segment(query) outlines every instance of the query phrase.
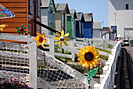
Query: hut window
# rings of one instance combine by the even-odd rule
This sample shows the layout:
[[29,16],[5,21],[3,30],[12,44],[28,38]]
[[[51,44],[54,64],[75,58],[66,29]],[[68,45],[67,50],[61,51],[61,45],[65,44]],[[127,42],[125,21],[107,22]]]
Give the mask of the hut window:
[[29,0],[29,14],[33,14],[34,12],[34,0]]
[[37,0],[37,16],[40,17],[41,15],[40,16],[41,12],[41,8],[40,10],[41,6],[41,1],[39,0]]

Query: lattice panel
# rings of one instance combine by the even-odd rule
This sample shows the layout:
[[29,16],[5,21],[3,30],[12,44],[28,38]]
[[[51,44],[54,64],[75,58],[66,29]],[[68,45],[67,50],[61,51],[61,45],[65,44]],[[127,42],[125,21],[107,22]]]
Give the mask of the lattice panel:
[[2,46],[4,47],[0,46],[0,77],[4,78],[8,78],[9,79],[15,77],[16,77],[20,80],[18,81],[29,82],[29,65],[28,50],[28,46],[24,45],[15,44],[17,45],[15,45],[11,43],[6,43],[2,42],[1,45],[4,45]]
[[[70,89],[85,89],[85,85],[82,81],[81,83],[82,79],[85,77],[81,78],[81,81],[79,80],[80,78],[77,77],[79,77],[78,74],[80,75],[81,74],[77,71],[73,69],[67,65],[56,59],[51,57],[51,56],[45,53],[45,59],[43,60],[38,60],[38,71],[37,73],[38,77],[39,77],[56,88],[59,89],[67,89],[65,88]],[[75,71],[75,74],[72,73]]]

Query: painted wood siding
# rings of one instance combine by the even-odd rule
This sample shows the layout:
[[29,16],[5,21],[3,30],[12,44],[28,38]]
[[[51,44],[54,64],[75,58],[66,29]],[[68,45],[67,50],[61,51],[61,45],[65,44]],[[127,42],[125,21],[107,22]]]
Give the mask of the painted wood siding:
[[61,23],[62,17],[62,16],[60,12],[56,12],[55,15],[55,20],[56,18],[55,22],[56,26],[55,24],[56,28],[56,30],[61,31],[61,27],[62,21]]
[[83,37],[88,38],[92,38],[93,37],[93,33],[92,24],[91,22],[85,22],[83,26],[84,26],[84,30],[83,28],[84,32]]
[[97,29],[99,30],[93,30],[93,38],[101,38],[102,34],[102,33],[101,29]]
[[[10,10],[14,12],[15,16],[15,18],[12,18],[0,19],[0,24],[6,24],[9,26],[2,32],[9,32],[7,33],[11,32],[11,34],[19,34],[15,32],[17,31],[16,27],[20,27],[22,24],[26,27],[28,28],[25,29],[29,35],[35,36],[36,34],[36,32],[41,32],[41,28],[40,25],[36,24],[35,24],[34,20],[36,20],[40,22],[41,21],[40,17],[37,16],[37,12],[40,12],[40,4],[39,6],[40,1],[38,0],[0,0],[0,3],[4,6]],[[32,13],[29,12],[31,11]],[[30,3],[31,2],[33,3]],[[39,16],[39,13],[38,14]]]
[[[24,24],[25,27],[29,26],[27,24],[27,4],[28,6],[27,1],[29,0],[3,0],[1,1],[0,2],[1,4],[7,8],[15,13],[15,18],[12,18],[0,19],[0,24],[6,24],[9,26],[3,31],[6,32],[14,32],[14,33],[11,34],[19,34],[15,32],[18,31],[17,30],[16,27],[20,27],[22,23],[23,24]],[[27,32],[27,29],[26,30]]]
[[72,37],[72,30],[71,27],[72,29],[71,22],[71,16],[67,16],[67,33],[69,33],[69,37]]
[[[55,14],[53,13],[48,12],[48,26],[54,29],[55,29]],[[51,31],[50,30],[48,34],[52,35],[55,34]]]
[[79,25],[79,21],[76,21],[76,37],[80,37],[80,30]]
[[[42,8],[41,11],[41,22],[46,25],[48,26],[48,9]],[[41,28],[41,33],[43,33],[48,34],[48,30],[46,28],[42,27]]]

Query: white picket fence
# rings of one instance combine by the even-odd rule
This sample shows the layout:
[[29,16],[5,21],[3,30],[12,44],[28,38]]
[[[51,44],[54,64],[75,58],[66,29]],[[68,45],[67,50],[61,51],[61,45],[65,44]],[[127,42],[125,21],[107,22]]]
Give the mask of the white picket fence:
[[[33,39],[32,41],[33,37],[27,36],[17,35],[5,34],[1,34],[3,40],[4,39],[9,40],[24,41],[28,43],[25,45],[23,44],[7,43],[0,42],[0,48],[5,51],[0,51],[1,52],[0,57],[1,65],[3,69],[2,70],[0,70],[1,74],[0,76],[9,77],[15,76],[20,78],[21,81],[29,81],[30,86],[34,88],[35,89],[37,89],[37,87],[44,89],[48,89],[48,88],[52,89],[59,88],[73,88],[88,89],[89,84],[88,83],[85,75],[70,67],[64,63],[54,58],[54,55],[58,55],[59,57],[59,54],[55,53],[54,42],[54,41],[51,36],[46,38],[49,40],[47,44],[49,45],[50,51],[49,53],[41,50],[37,48],[34,40]],[[72,39],[74,40],[68,42],[68,46],[63,46],[63,49],[66,51],[71,52],[71,57],[70,55],[68,56],[74,60],[75,54],[79,52],[78,51],[76,48],[80,49],[78,48],[85,46],[90,45],[90,44],[96,47],[103,47],[101,48],[107,49],[108,46],[114,47],[113,51],[112,52],[112,57],[110,55],[109,60],[113,57],[115,59],[117,59],[119,53],[119,49],[121,48],[119,41],[116,45],[116,42],[110,41],[109,40],[85,39],[77,38],[79,39]],[[112,85],[107,85],[106,82],[112,82],[112,80],[108,79],[114,77],[114,70],[112,69],[112,65],[108,65],[108,68],[113,71],[110,71],[108,72],[113,74],[106,78],[109,74],[105,72],[104,71],[104,75],[101,75],[100,80],[101,78],[101,84],[98,84],[99,85],[101,86],[101,89],[110,89],[112,88],[105,88]],[[92,78],[90,87],[93,89],[98,89],[95,87],[97,87],[96,83]],[[23,69],[21,73],[20,72],[16,72],[18,71],[17,68],[20,70],[19,68],[23,67],[19,65],[18,65],[20,62],[26,64]],[[9,67],[14,67],[16,68],[15,72],[11,71],[11,69],[9,69]],[[17,64],[15,65],[16,66],[10,64],[6,64],[12,62],[12,60]],[[114,68],[117,60],[115,62],[115,64],[112,60],[111,62],[114,66]],[[60,55],[66,57],[66,53],[65,55],[62,54]],[[26,53],[22,53],[18,51],[23,51]],[[5,72],[8,74],[5,76],[4,75]],[[106,65],[104,69],[106,72]],[[21,59],[21,61],[18,61],[18,59]],[[26,72],[25,74],[25,69],[27,69]],[[9,51],[14,51],[12,52],[7,52]],[[11,56],[12,58],[11,60],[10,58]],[[5,69],[3,68],[8,68],[6,69]],[[8,69],[8,73],[7,70],[7,69]],[[17,58],[17,62],[16,60]]]
[[[54,47],[53,43],[54,45],[54,41],[52,39],[54,36],[50,36],[46,37],[48,39],[48,42],[45,44],[50,46],[45,48],[51,50],[50,52],[52,52],[51,55],[56,56],[64,57],[68,58],[72,58],[73,61],[75,61],[75,54],[78,53],[74,51],[76,51],[76,49],[80,49],[82,47],[89,46],[87,45],[92,45],[94,47],[106,50],[111,52],[112,48],[117,44],[117,42],[109,40],[98,39],[94,39],[82,38],[75,38],[70,40],[72,41],[67,41],[69,47],[70,47],[74,48],[75,50],[71,52],[71,50],[67,51],[72,53],[70,54],[57,53],[56,51],[61,51],[61,49],[53,48]],[[100,52],[99,50],[100,54],[108,56],[109,54],[109,53],[101,51]],[[52,41],[50,43],[50,38]],[[64,50],[66,51],[69,49]],[[57,46],[59,46],[58,44]]]

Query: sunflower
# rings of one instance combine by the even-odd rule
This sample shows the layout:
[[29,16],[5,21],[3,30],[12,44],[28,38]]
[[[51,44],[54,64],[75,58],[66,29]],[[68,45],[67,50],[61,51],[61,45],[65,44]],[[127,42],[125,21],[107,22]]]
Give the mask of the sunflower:
[[47,41],[47,39],[45,39],[45,34],[43,34],[45,33],[41,34],[37,32],[36,31],[37,36],[32,39],[35,40],[36,40],[37,46],[42,45],[40,46],[44,47],[44,45]]
[[94,47],[90,45],[90,46],[83,47],[80,49],[78,55],[77,53],[78,57],[78,60],[82,66],[83,67],[92,69],[92,68],[97,66],[98,63],[99,65],[100,58],[99,60],[100,53],[99,55],[99,50]]
[[68,33],[64,35],[64,30],[61,31],[61,36],[57,31],[56,34],[58,37],[54,37],[52,38],[59,41],[55,42],[55,45],[60,43],[60,46],[61,48],[64,43],[66,46],[68,45],[66,41],[70,41],[70,39],[66,37],[70,36],[69,35],[69,33]]
[[0,24],[0,29],[2,32],[4,28],[8,26],[9,25],[3,24],[1,26]]

